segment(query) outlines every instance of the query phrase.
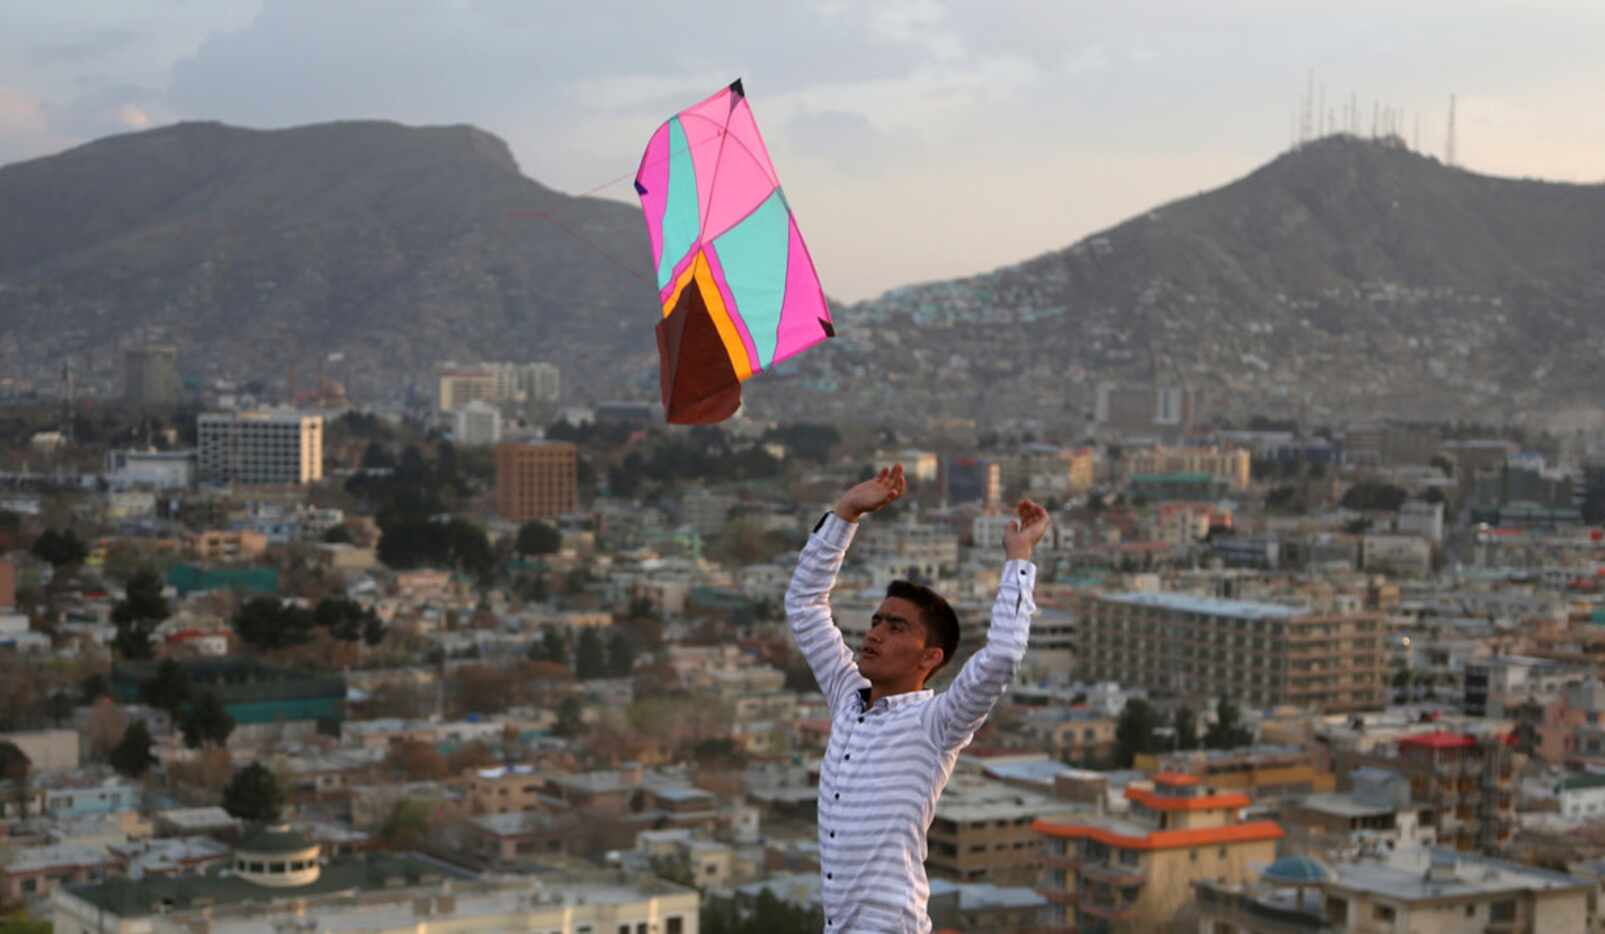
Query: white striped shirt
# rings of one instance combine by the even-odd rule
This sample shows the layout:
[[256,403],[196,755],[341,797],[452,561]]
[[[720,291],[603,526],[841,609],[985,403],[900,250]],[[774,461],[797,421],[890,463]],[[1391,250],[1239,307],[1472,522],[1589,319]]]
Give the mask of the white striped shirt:
[[929,887],[924,867],[928,829],[961,749],[968,745],[1023,660],[1032,613],[1035,566],[1026,560],[1006,562],[986,642],[966,663],[949,688],[940,695],[924,690],[884,697],[869,707],[869,682],[863,677],[831,616],[829,594],[857,526],[829,513],[816,528],[803,550],[785,600],[791,629],[827,700],[833,725],[820,776],[818,818],[823,909],[827,934],[878,932],[925,934],[933,929],[927,910]]

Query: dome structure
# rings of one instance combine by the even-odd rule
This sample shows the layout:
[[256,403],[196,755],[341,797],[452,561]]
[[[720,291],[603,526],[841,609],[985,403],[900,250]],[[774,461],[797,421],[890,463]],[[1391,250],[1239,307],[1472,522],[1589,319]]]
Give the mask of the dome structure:
[[236,876],[255,884],[275,888],[289,888],[311,884],[319,879],[321,848],[318,843],[284,824],[262,828],[247,835],[234,850],[233,859]]
[[1262,881],[1275,885],[1293,886],[1316,885],[1327,881],[1330,875],[1327,869],[1319,862],[1311,858],[1303,856],[1285,856],[1271,863],[1262,874]]

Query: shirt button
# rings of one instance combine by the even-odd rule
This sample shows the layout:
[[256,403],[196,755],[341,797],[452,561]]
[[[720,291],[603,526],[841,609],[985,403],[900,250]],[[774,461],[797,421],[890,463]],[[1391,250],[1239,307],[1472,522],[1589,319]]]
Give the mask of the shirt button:
[[829,838],[834,838],[837,834],[833,831],[829,832]]
[[840,796],[839,791],[838,793],[834,793],[834,798],[839,800]]
[[833,874],[827,872],[826,875],[826,879],[829,880],[833,880]]
[[844,757],[844,760],[849,760],[851,759],[851,755],[847,753]]
[[859,716],[856,720],[860,723],[863,723],[865,718],[863,716]]

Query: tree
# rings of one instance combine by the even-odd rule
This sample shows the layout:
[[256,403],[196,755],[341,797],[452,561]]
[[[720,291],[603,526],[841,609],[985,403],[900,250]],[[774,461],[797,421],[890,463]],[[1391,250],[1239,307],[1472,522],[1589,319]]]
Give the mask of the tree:
[[522,525],[518,531],[516,549],[520,555],[541,555],[556,554],[561,548],[562,540],[561,532],[553,526],[540,520],[533,520]]
[[607,652],[606,667],[608,675],[612,677],[626,677],[632,674],[637,653],[635,641],[628,632],[616,631],[611,633],[607,643]]
[[255,648],[269,650],[293,647],[310,641],[317,621],[313,612],[292,604],[283,604],[277,597],[264,596],[252,598],[242,605],[231,620],[231,624],[242,640]]
[[168,617],[170,608],[163,594],[163,582],[159,576],[147,569],[137,573],[125,584],[125,597],[114,606],[111,617],[117,631],[112,646],[122,658],[129,660],[147,660],[153,657],[152,637],[158,625]]
[[575,673],[582,681],[602,677],[606,674],[606,661],[604,643],[594,627],[586,626],[581,631],[575,653]]
[[0,779],[11,783],[13,791],[14,804],[20,816],[27,817],[31,793],[29,780],[31,775],[32,761],[20,748],[10,741],[0,741]]
[[274,774],[260,763],[253,763],[236,772],[223,791],[222,806],[232,816],[241,820],[259,823],[272,823],[278,820],[284,807],[284,795]]
[[553,731],[557,736],[565,738],[573,738],[579,736],[584,730],[584,724],[582,718],[583,704],[577,696],[571,695],[562,700],[559,704],[556,711],[557,720]]
[[1181,750],[1192,750],[1198,748],[1199,740],[1197,729],[1196,714],[1188,707],[1179,707],[1174,714],[1174,727],[1176,734],[1176,749]]
[[1117,723],[1115,734],[1115,755],[1117,768],[1128,768],[1132,766],[1136,755],[1151,753],[1154,749],[1153,733],[1157,723],[1157,716],[1151,705],[1143,698],[1131,698],[1126,703]]
[[47,701],[47,707],[48,713],[55,726],[59,727],[74,714],[78,705],[70,690],[57,690],[50,694]]
[[431,806],[425,802],[409,799],[403,799],[397,803],[381,826],[378,834],[381,844],[388,848],[399,850],[416,850],[428,843],[432,835]]
[[465,744],[452,751],[446,760],[447,772],[451,775],[457,775],[469,769],[494,767],[499,764],[499,759],[486,743],[477,740]]
[[569,657],[567,641],[557,626],[545,626],[542,631],[542,638],[537,642],[532,642],[528,656],[534,661],[548,661],[568,667]]
[[190,749],[197,749],[206,744],[221,746],[226,744],[236,725],[234,718],[228,713],[224,704],[215,692],[208,691],[200,696],[184,715],[180,724],[185,746]]
[[403,773],[412,781],[431,781],[443,779],[450,773],[447,761],[431,743],[415,740],[407,740],[395,745],[387,759],[387,763],[393,768]]
[[173,659],[164,659],[158,666],[153,678],[144,684],[141,690],[141,699],[145,704],[163,711],[176,720],[179,711],[191,701],[193,689],[188,673]]
[[34,556],[58,570],[64,567],[81,564],[88,554],[88,548],[71,528],[61,529],[47,529],[35,539],[31,551]]
[[91,757],[100,758],[109,754],[122,738],[129,727],[128,715],[108,696],[102,693],[95,702],[88,716],[85,730],[88,740]]
[[328,630],[333,637],[342,641],[353,642],[366,639],[374,627],[378,627],[378,637],[368,644],[376,644],[383,636],[383,625],[376,612],[346,597],[331,597],[320,601],[314,612],[315,621],[318,626]]
[[1356,484],[1344,493],[1340,503],[1343,508],[1358,511],[1381,511],[1396,512],[1408,497],[1408,492],[1400,487],[1387,484],[1371,482],[1362,482]]
[[354,544],[350,530],[344,525],[336,525],[324,533],[322,541],[327,544]]
[[136,720],[127,727],[121,740],[110,752],[109,761],[114,770],[127,777],[137,779],[143,776],[157,761],[151,750],[153,739],[143,720]]
[[1204,738],[1205,748],[1216,750],[1228,750],[1252,744],[1253,740],[1252,731],[1242,724],[1240,711],[1236,704],[1227,696],[1223,695],[1216,704],[1216,718],[1206,731]]

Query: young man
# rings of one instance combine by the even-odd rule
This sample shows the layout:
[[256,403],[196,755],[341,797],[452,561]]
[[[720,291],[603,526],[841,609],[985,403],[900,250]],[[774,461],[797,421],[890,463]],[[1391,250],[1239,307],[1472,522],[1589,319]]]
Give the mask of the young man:
[[860,517],[894,502],[907,488],[901,464],[850,489],[814,528],[785,597],[791,629],[829,704],[833,725],[819,781],[818,826],[826,934],[877,932],[925,934],[933,928],[927,912],[926,833],[960,750],[967,745],[1013,677],[1026,649],[1036,569],[1029,559],[1050,521],[1044,508],[1023,500],[1005,536],[1005,563],[986,644],[971,657],[946,691],[937,696],[923,684],[954,655],[960,637],[957,616],[947,602],[929,589],[903,581],[894,582],[872,620],[856,662],[831,617],[829,595]]

